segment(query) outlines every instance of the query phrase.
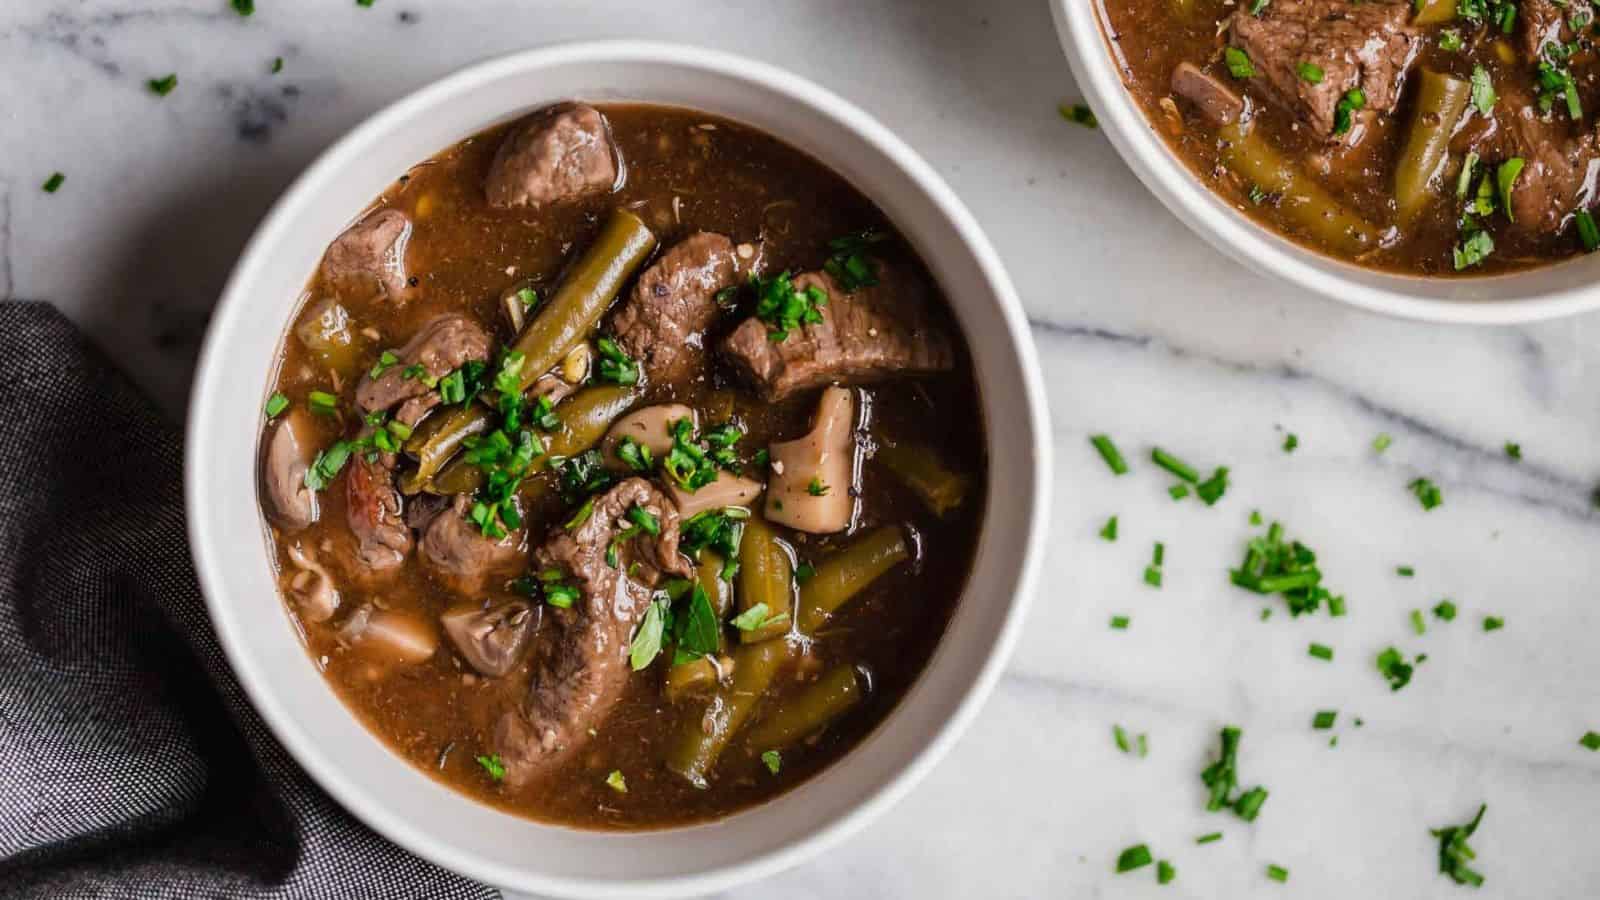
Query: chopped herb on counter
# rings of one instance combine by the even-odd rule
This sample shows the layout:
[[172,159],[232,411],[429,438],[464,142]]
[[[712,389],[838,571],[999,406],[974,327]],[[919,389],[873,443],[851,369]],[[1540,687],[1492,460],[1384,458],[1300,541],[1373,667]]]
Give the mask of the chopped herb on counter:
[[1442,504],[1442,492],[1432,481],[1426,478],[1417,478],[1408,484],[1408,489],[1412,491],[1425,511],[1434,509]]
[[1099,533],[1100,537],[1109,542],[1116,542],[1118,533],[1118,517],[1113,514],[1107,521]]
[[1488,632],[1498,630],[1504,627],[1504,619],[1494,616],[1484,616],[1482,623],[1482,627],[1483,631]]
[[1393,443],[1393,438],[1387,433],[1380,433],[1374,440],[1372,445],[1375,452],[1382,453],[1386,451]]
[[1420,636],[1426,633],[1426,627],[1423,613],[1419,610],[1413,609],[1410,614],[1410,620],[1414,633]]
[[1199,474],[1193,467],[1169,453],[1157,447],[1152,449],[1152,460],[1159,466],[1183,481],[1194,484],[1199,482]]
[[65,179],[64,174],[58,171],[51,174],[47,180],[41,185],[43,192],[55,194],[64,183]]
[[1073,104],[1062,104],[1058,106],[1058,111],[1062,118],[1070,122],[1081,125],[1092,130],[1098,128],[1098,121],[1094,113],[1086,105],[1079,103]]
[[1329,646],[1314,642],[1308,645],[1308,655],[1315,658],[1325,661],[1332,661],[1334,657],[1334,650]]
[[1157,880],[1158,884],[1165,885],[1173,881],[1176,876],[1176,868],[1168,861],[1163,859],[1157,862]]
[[1284,453],[1292,453],[1298,446],[1298,439],[1297,435],[1293,433],[1288,433],[1285,438],[1282,447]]
[[1600,733],[1593,731],[1587,731],[1579,741],[1579,745],[1591,751],[1600,751]]
[[1202,845],[1220,841],[1223,837],[1222,832],[1212,832],[1197,837],[1194,842],[1198,845]]
[[1313,728],[1319,730],[1325,730],[1330,729],[1334,726],[1337,716],[1337,711],[1331,710],[1324,710],[1315,712],[1313,719]]
[[1109,436],[1101,434],[1090,437],[1090,441],[1107,465],[1115,475],[1122,475],[1128,472],[1129,468],[1124,458]]
[[1391,646],[1382,651],[1376,659],[1376,666],[1378,670],[1389,682],[1392,691],[1398,691],[1405,687],[1410,681],[1414,671],[1414,665],[1405,661],[1403,654],[1395,648]]
[[177,85],[178,79],[175,73],[164,77],[147,81],[147,86],[149,90],[158,96],[165,96],[171,93]]
[[1397,575],[1409,578],[1415,576],[1415,571],[1413,567],[1409,566],[1399,566],[1396,570]]
[[1430,833],[1439,839],[1439,871],[1449,877],[1456,883],[1477,887],[1483,885],[1484,877],[1468,865],[1477,856],[1467,842],[1481,822],[1486,811],[1485,803],[1470,822],[1460,826],[1449,826],[1438,829],[1430,829]]
[[1230,571],[1230,580],[1237,586],[1264,595],[1276,594],[1281,595],[1293,616],[1314,612],[1326,601],[1331,615],[1343,614],[1343,602],[1322,585],[1322,574],[1316,565],[1316,554],[1298,541],[1285,542],[1282,524],[1273,521],[1265,534],[1251,539],[1239,568]]
[[1289,878],[1289,871],[1280,865],[1270,864],[1266,868],[1266,876],[1271,880],[1281,883],[1286,883]]
[[1147,845],[1140,844],[1129,847],[1122,851],[1117,860],[1116,867],[1116,872],[1120,874],[1135,870],[1151,864],[1154,860]]
[[1432,608],[1433,613],[1439,619],[1446,622],[1455,620],[1457,612],[1457,607],[1452,601],[1447,598],[1442,600]]
[[1227,807],[1247,821],[1253,821],[1257,816],[1268,794],[1265,788],[1257,786],[1234,797],[1234,792],[1238,786],[1237,767],[1237,753],[1242,734],[1241,730],[1234,726],[1226,726],[1220,732],[1221,748],[1219,758],[1201,773],[1202,780],[1209,792],[1206,810],[1217,811]]
[[1507,441],[1504,446],[1504,451],[1507,457],[1514,461],[1520,461],[1522,458],[1522,452],[1520,444],[1511,441]]
[[1126,616],[1116,615],[1111,617],[1110,624],[1111,628],[1119,630],[1127,630],[1132,620]]

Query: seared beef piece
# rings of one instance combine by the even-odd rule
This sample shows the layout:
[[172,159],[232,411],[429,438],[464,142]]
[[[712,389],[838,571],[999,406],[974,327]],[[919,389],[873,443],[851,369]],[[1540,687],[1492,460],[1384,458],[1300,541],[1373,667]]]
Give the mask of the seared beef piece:
[[505,676],[519,661],[531,635],[539,628],[542,607],[531,608],[525,601],[514,600],[486,608],[468,606],[447,610],[440,618],[443,629],[460,654],[475,670],[489,677]]
[[[1398,103],[1405,76],[1416,59],[1422,36],[1408,24],[1411,3],[1386,0],[1353,3],[1348,0],[1273,0],[1258,18],[1242,8],[1228,19],[1231,44],[1248,53],[1257,74],[1246,83],[1261,89],[1269,99],[1293,112],[1322,138],[1332,137],[1337,104],[1347,91],[1358,88],[1365,93],[1365,109],[1377,115],[1392,112]],[[1323,77],[1314,83],[1301,74],[1302,63],[1321,67]]]
[[702,332],[711,325],[718,312],[716,292],[735,285],[740,275],[739,259],[731,241],[723,235],[699,231],[672,247],[641,274],[626,302],[614,314],[611,328],[628,354],[642,361],[646,372],[658,384],[676,379],[699,359]]
[[484,360],[489,356],[491,339],[475,321],[461,314],[448,313],[429,320],[396,354],[400,361],[383,370],[376,379],[366,372],[357,387],[356,402],[363,413],[389,409],[400,403],[433,394],[431,399],[412,404],[406,412],[413,424],[427,409],[437,402],[437,392],[420,378],[405,378],[405,372],[411,365],[421,365],[432,379],[441,378],[470,360]]
[[1531,64],[1539,59],[1544,45],[1550,43],[1564,44],[1573,41],[1574,34],[1567,22],[1581,11],[1586,14],[1591,12],[1588,0],[1573,0],[1559,3],[1554,0],[1520,0],[1517,9],[1517,21],[1519,44],[1526,61]]
[[1170,84],[1173,93],[1189,101],[1211,125],[1219,127],[1236,123],[1246,114],[1246,101],[1232,89],[1190,62],[1183,62],[1174,68]]
[[878,262],[879,284],[846,294],[826,272],[808,272],[793,279],[796,292],[805,292],[813,285],[824,289],[829,299],[820,309],[823,321],[791,330],[784,342],[771,341],[767,324],[753,317],[740,324],[721,344],[721,352],[768,401],[777,401],[797,391],[834,382],[856,383],[899,374],[914,374],[948,370],[954,365],[954,351],[949,338],[926,319],[924,288],[916,278]]
[[375,296],[400,297],[407,286],[405,251],[413,226],[403,213],[389,209],[370,214],[341,234],[326,250],[322,263],[322,273],[326,281],[336,290],[352,299],[367,299]]
[[563,104],[535,114],[504,139],[486,177],[485,190],[490,205],[499,208],[563,202],[612,189],[618,178],[619,156],[601,112],[586,104]]
[[[692,568],[678,551],[679,517],[670,500],[656,487],[642,478],[629,478],[595,498],[591,514],[572,530],[557,529],[535,553],[537,570],[558,569],[580,590],[581,598],[571,609],[550,608],[536,644],[529,694],[523,707],[506,713],[495,728],[495,748],[506,764],[506,781],[515,787],[553,769],[570,753],[583,745],[620,697],[630,672],[629,645],[652,599],[653,589],[663,575],[691,576]],[[616,545],[616,568],[607,563],[607,552],[619,533],[632,526],[626,515],[636,505],[657,518],[660,535],[652,536],[640,530],[635,536]]]
[[1555,233],[1577,208],[1591,206],[1596,198],[1592,194],[1596,167],[1600,165],[1600,150],[1594,132],[1580,129],[1560,114],[1545,121],[1530,98],[1508,85],[1501,87],[1493,128],[1487,129],[1487,137],[1474,142],[1474,147],[1490,165],[1511,157],[1521,157],[1525,161],[1511,194],[1511,208],[1516,228],[1529,232]]
[[480,527],[466,516],[473,502],[467,494],[457,494],[451,507],[440,511],[420,526],[421,534],[419,545],[420,556],[447,585],[462,594],[473,594],[481,591],[491,575],[498,571],[508,574],[522,559],[522,531],[514,531],[499,539],[484,536]]
[[345,478],[347,523],[357,542],[358,575],[370,576],[390,574],[401,565],[412,548],[412,534],[402,517],[402,500],[394,485],[393,459],[380,457],[368,462],[366,450],[352,453]]
[[262,487],[267,500],[267,512],[275,523],[290,531],[303,529],[317,520],[319,512],[316,493],[305,484],[305,476],[314,458],[315,447],[308,413],[297,408],[287,412],[272,428],[263,462]]

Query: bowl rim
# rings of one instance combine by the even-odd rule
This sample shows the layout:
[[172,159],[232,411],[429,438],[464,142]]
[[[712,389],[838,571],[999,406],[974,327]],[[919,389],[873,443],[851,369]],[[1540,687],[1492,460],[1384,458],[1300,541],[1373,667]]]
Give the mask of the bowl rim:
[[[1102,0],[1051,0],[1050,4],[1059,38],[1076,80],[1115,149],[1138,178],[1173,214],[1214,247],[1247,267],[1264,271],[1320,296],[1380,314],[1428,322],[1491,325],[1544,321],[1600,308],[1600,286],[1582,283],[1503,299],[1456,299],[1429,297],[1373,283],[1377,276],[1392,284],[1436,282],[1442,279],[1376,272],[1297,245],[1241,214],[1226,215],[1214,192],[1201,183],[1160,138],[1120,77],[1101,24]],[[1518,272],[1476,277],[1472,282],[1503,281],[1575,262],[1569,260]],[[1309,262],[1308,255],[1331,265],[1322,268]]]
[[[509,53],[466,65],[405,95],[372,115],[324,150],[273,204],[248,241],[216,305],[196,365],[185,436],[185,506],[191,552],[213,627],[242,688],[273,734],[314,781],[350,813],[390,841],[437,865],[498,887],[560,896],[651,897],[718,891],[789,868],[839,843],[895,804],[930,771],[968,727],[995,686],[1016,643],[1037,582],[1047,529],[1052,450],[1048,413],[1037,354],[1023,309],[996,251],[962,202],[926,162],[877,120],[843,98],[785,69],[727,52],[679,43],[631,40],[600,40],[558,43]],[[349,164],[348,156],[369,138],[425,113],[441,100],[502,76],[573,64],[652,64],[694,69],[707,77],[736,80],[800,103],[858,136],[910,180],[965,245],[975,270],[989,287],[1006,342],[1015,354],[1033,442],[1027,453],[1034,495],[1022,501],[1028,507],[1014,589],[986,657],[930,740],[911,754],[910,763],[821,829],[734,864],[715,866],[688,874],[642,879],[549,875],[434,844],[424,828],[390,815],[342,779],[335,763],[297,724],[287,700],[270,689],[267,674],[244,648],[244,638],[219,587],[224,581],[220,540],[201,525],[211,464],[201,453],[216,403],[211,396],[227,372],[222,346],[230,311],[247,302],[248,278],[261,265],[274,235],[294,225],[288,217],[291,200]],[[616,832],[619,843],[640,833]],[[478,802],[460,794],[463,804]]]

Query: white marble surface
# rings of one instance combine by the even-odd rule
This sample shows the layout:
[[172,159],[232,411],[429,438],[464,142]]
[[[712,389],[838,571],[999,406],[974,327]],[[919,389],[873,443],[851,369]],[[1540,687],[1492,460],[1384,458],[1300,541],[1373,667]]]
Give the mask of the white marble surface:
[[[1204,246],[1141,189],[1100,135],[1059,121],[1054,104],[1077,95],[1042,3],[939,0],[696,2],[379,0],[368,10],[346,0],[258,0],[259,13],[243,21],[221,0],[6,0],[0,17],[0,296],[50,299],[84,324],[177,416],[181,413],[197,336],[236,253],[268,203],[319,150],[381,105],[463,63],[513,48],[577,37],[644,36],[709,44],[780,62],[854,99],[919,148],[972,208],[998,245],[1028,309],[1046,370],[1059,459],[1051,551],[1026,638],[973,732],[902,805],[837,852],[734,897],[1457,897],[1465,892],[1436,874],[1430,827],[1465,820],[1481,801],[1490,809],[1477,840],[1487,897],[1593,897],[1600,893],[1600,757],[1576,745],[1586,729],[1600,730],[1597,576],[1600,521],[1588,498],[1600,475],[1599,317],[1497,331],[1415,325],[1353,312],[1248,273]],[[1226,583],[1257,507],[1319,550],[1331,583],[1349,596],[1348,618],[1258,621],[1259,602]],[[1205,811],[1198,775],[1228,722],[1244,726],[1242,777],[1272,794],[1255,825]],[[1215,509],[1171,501],[1144,454],[1156,442],[1203,465],[1231,464],[1236,485]],[[1112,875],[1116,852],[1142,840],[1177,864],[1178,881],[1157,889],[1152,873]],[[1388,643],[1430,656],[1408,689],[1391,695],[1371,660]],[[1085,443],[1098,430],[1112,433],[1135,460],[1136,474],[1113,480]],[[1450,595],[1462,617],[1414,637],[1406,615]],[[1148,759],[1120,756],[1109,738],[1113,722],[1150,735]],[[1155,539],[1167,542],[1166,588],[1146,589],[1139,576]],[[1425,514],[1404,486],[1421,474],[1443,487],[1445,505]],[[1314,709],[1340,709],[1337,749],[1309,727]],[[155,99],[143,82],[175,70],[181,82],[171,97]],[[1107,545],[1094,535],[1108,513],[1121,515],[1121,541]],[[1311,639],[1337,647],[1333,664],[1307,658]],[[1394,434],[1394,447],[1380,458],[1369,447],[1380,430]],[[1292,870],[1287,886],[1263,878],[1268,861]],[[1526,460],[1513,465],[1500,450],[1507,438],[1521,442]],[[68,181],[53,197],[38,188],[58,168]],[[1300,450],[1285,456],[1279,426],[1299,434]],[[1504,631],[1481,632],[1485,612],[1506,617]],[[1191,838],[1220,828],[1223,842],[1197,848]],[[1133,616],[1126,633],[1106,627],[1114,612]]]

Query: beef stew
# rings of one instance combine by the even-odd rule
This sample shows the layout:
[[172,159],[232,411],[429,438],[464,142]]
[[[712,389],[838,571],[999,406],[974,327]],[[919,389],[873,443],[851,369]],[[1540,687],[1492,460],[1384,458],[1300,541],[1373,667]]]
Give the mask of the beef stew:
[[800,784],[855,747],[890,711],[927,662],[958,601],[976,549],[987,478],[978,390],[960,330],[927,270],[873,204],[821,164],[772,137],[706,114],[664,107],[567,103],[472,137],[406,172],[326,251],[285,335],[262,431],[259,492],[285,605],[327,682],[376,736],[419,769],[473,798],[521,816],[585,828],[652,829],[722,817]]
[[1421,277],[1503,273],[1548,263],[1600,247],[1600,231],[1591,212],[1600,157],[1595,110],[1600,108],[1594,10],[1588,0],[1245,0],[1099,0],[1105,34],[1126,86],[1175,155],[1226,202],[1266,227],[1309,248],[1363,266]]

